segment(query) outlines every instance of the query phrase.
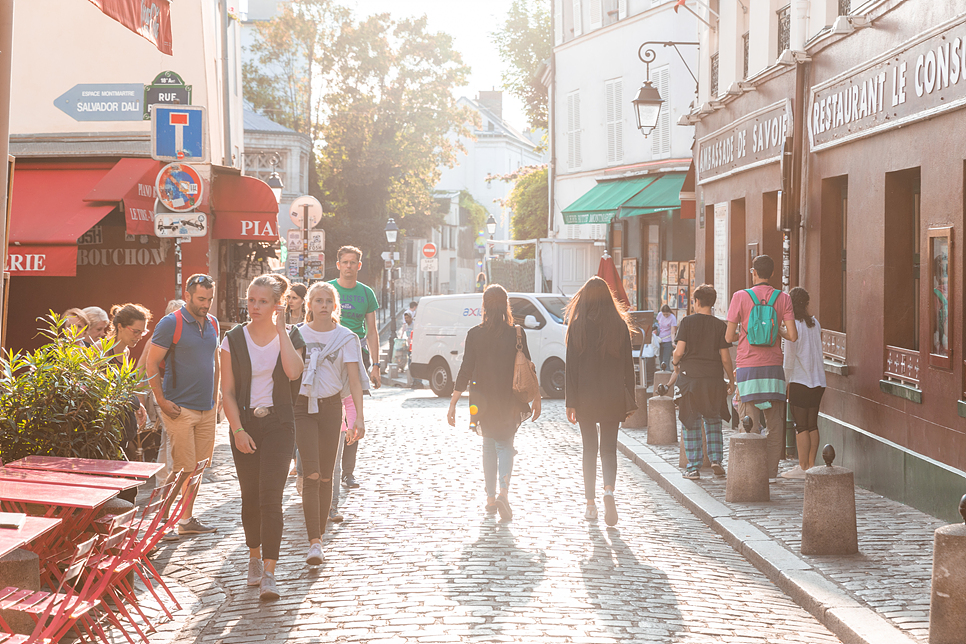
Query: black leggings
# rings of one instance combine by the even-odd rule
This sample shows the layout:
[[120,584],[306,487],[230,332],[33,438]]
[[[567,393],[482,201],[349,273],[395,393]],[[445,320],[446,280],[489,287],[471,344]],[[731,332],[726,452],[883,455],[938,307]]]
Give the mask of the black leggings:
[[277,414],[273,413],[263,418],[252,417],[245,422],[245,430],[256,443],[256,451],[250,455],[238,451],[232,436],[231,448],[242,496],[242,520],[248,548],[253,549],[262,546],[261,559],[278,560],[283,528],[282,499],[295,439],[295,429],[293,423],[283,423]]
[[303,494],[302,505],[309,540],[320,539],[326,528],[332,497],[334,467],[339,445],[343,412],[341,397],[337,395],[318,400],[318,413],[310,414],[308,410],[308,398],[300,395],[295,405],[296,437],[303,468]]
[[817,421],[820,407],[803,407],[791,406],[792,413],[796,426],[796,433],[802,433],[808,431],[818,431]]
[[[596,469],[598,450],[598,423],[583,421],[578,421],[583,443],[583,453],[582,457],[585,497],[588,501],[595,499],[596,489]],[[604,487],[614,487],[616,482],[617,456],[617,445],[619,422],[599,422],[599,450]]]

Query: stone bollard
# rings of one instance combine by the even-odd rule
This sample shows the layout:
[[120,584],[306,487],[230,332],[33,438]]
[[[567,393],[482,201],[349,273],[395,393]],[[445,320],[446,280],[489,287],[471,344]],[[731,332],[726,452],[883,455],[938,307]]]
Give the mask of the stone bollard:
[[[686,468],[688,463],[684,445],[684,434],[682,430],[679,440],[679,468]],[[702,428],[702,435],[703,451],[704,457],[701,465],[701,469],[707,469],[711,467],[711,463],[709,458],[707,442],[707,435]]]
[[[26,590],[39,591],[40,587],[39,558],[37,554],[23,549],[17,549],[0,558],[0,588],[11,586]],[[3,610],[2,615],[11,627],[14,633],[29,635],[33,632],[35,623],[27,613],[8,610]]]
[[826,445],[822,453],[826,465],[812,467],[806,472],[803,509],[801,553],[805,555],[845,555],[858,553],[855,497],[853,472],[845,468],[831,465],[836,455],[832,445]]
[[653,376],[653,390],[656,394],[660,385],[667,386],[673,373],[667,370],[667,364],[662,362],[660,371],[656,371]]
[[650,398],[647,404],[648,425],[647,444],[658,445],[671,445],[677,443],[677,426],[676,413],[673,399],[667,395],[667,388],[664,384],[656,386],[657,396]]
[[626,419],[622,424],[623,428],[636,429],[643,429],[647,427],[648,421],[648,402],[649,396],[646,386],[636,386],[635,389],[636,402],[638,407],[631,416]]
[[[931,602],[930,607],[929,644],[958,644],[963,642],[966,629],[966,523],[948,525],[935,531],[934,542]],[[966,522],[966,496],[962,496],[958,510]]]
[[731,436],[729,443],[729,452],[726,491],[726,502],[757,502],[770,501],[766,449],[766,438],[760,434],[750,432],[753,423],[750,417],[746,416],[742,419],[742,432]]
[[116,497],[109,500],[98,510],[97,519],[108,515],[120,515],[134,508],[134,504],[128,501]]

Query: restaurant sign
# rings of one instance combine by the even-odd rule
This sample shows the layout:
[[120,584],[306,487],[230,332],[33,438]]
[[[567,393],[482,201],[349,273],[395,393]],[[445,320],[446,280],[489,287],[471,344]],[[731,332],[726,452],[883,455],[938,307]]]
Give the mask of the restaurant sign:
[[884,54],[812,88],[807,120],[811,150],[817,151],[939,115],[966,106],[966,16],[961,16],[921,34]]
[[793,117],[791,99],[785,99],[749,114],[698,140],[698,162],[696,168],[698,184],[703,184],[770,163],[778,162],[781,156],[782,146],[792,130]]

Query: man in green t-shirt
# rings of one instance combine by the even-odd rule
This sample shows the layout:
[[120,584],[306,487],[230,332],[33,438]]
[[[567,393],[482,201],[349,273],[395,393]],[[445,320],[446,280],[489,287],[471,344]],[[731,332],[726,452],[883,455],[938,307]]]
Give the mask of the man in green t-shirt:
[[[339,269],[339,278],[330,282],[339,292],[342,310],[341,317],[341,324],[357,334],[363,343],[363,362],[370,371],[370,379],[374,388],[379,388],[381,384],[379,353],[379,339],[375,311],[379,308],[375,293],[369,286],[357,281],[357,275],[362,266],[361,250],[352,246],[343,246],[337,252],[337,265]],[[354,476],[354,470],[358,448],[358,441],[344,446],[341,463],[342,468],[341,475],[343,485],[348,488],[360,487]]]

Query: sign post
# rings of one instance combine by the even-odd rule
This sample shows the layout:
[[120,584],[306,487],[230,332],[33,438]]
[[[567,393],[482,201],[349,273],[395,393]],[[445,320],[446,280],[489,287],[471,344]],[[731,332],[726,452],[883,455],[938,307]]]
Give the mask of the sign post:
[[[299,276],[305,284],[311,279],[323,279],[324,272],[324,231],[311,230],[321,221],[323,213],[322,205],[316,198],[310,195],[304,195],[295,199],[290,206],[290,217],[295,225],[300,227],[301,233],[302,246],[305,250],[304,259],[299,261]],[[311,262],[311,270],[308,266]],[[309,252],[313,253],[310,258]]]
[[176,105],[153,105],[151,109],[151,155],[153,159],[162,161],[207,162],[208,151],[206,144],[206,112],[204,106]]

